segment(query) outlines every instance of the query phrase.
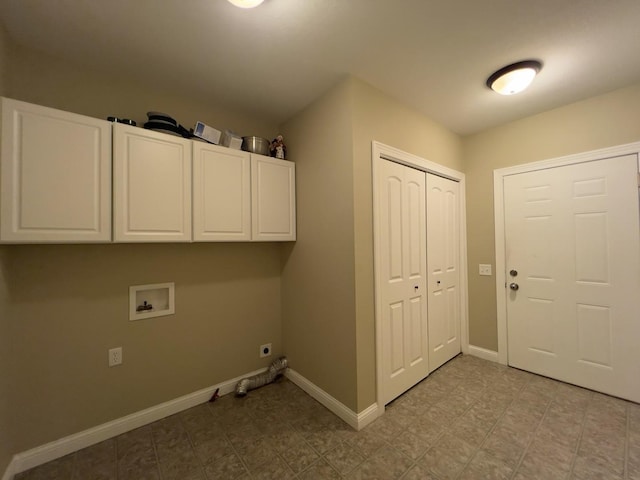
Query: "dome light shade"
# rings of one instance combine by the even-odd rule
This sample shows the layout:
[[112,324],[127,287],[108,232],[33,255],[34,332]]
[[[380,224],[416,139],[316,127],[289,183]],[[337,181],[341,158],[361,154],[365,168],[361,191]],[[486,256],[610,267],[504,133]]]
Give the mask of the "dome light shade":
[[241,8],[247,9],[256,7],[261,4],[265,0],[228,0],[229,2],[238,7]]
[[528,60],[515,63],[504,67],[494,73],[487,79],[486,84],[489,88],[502,95],[511,95],[519,93],[526,89],[532,82],[536,75],[542,67],[541,62],[534,60]]

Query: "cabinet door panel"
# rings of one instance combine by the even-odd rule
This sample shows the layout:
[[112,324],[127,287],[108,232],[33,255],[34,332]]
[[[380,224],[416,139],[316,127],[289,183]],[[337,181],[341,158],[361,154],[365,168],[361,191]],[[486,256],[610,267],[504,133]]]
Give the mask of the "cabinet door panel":
[[107,242],[111,240],[111,124],[105,121],[8,99],[2,99],[2,152],[1,173],[2,181],[0,237],[2,241],[18,243],[29,242],[46,243]]
[[252,240],[267,241],[296,240],[295,199],[295,163],[258,155],[252,155]]
[[194,241],[249,241],[251,237],[251,200],[250,153],[196,142],[194,146],[193,183],[194,195],[193,216]]
[[185,139],[133,127],[116,124],[114,128],[114,240],[118,242],[178,242],[191,240],[191,142]]

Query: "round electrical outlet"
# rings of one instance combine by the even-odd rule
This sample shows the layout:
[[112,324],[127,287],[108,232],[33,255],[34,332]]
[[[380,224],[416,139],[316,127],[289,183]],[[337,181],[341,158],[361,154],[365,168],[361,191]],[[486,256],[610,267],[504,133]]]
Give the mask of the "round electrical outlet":
[[269,344],[265,344],[261,346],[260,347],[260,356],[261,358],[266,357],[271,355],[271,350],[272,346],[270,342]]

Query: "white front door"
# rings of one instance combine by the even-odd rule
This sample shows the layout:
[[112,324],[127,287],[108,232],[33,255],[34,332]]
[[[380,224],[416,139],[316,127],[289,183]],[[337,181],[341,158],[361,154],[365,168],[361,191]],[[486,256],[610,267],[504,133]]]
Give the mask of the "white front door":
[[429,359],[430,373],[461,352],[460,329],[461,322],[460,301],[460,287],[459,254],[460,250],[459,217],[459,186],[458,182],[427,173],[427,244],[428,296],[428,315]]
[[378,250],[379,286],[382,356],[382,400],[385,405],[428,375],[427,306],[425,215],[425,172],[379,158],[377,181],[377,210],[379,218]]
[[506,251],[508,363],[512,366],[635,401],[640,401],[640,383],[638,379],[640,324],[640,246],[638,198],[638,162],[636,154],[511,175],[504,178],[505,241]]

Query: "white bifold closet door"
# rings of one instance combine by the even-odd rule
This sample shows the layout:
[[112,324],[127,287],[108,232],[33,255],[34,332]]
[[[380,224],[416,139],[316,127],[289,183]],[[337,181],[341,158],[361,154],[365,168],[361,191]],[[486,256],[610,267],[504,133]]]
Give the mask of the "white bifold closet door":
[[378,247],[380,254],[378,265],[379,289],[377,293],[381,307],[379,314],[383,369],[383,403],[387,403],[403,393],[428,375],[428,352],[426,256],[425,172],[381,159],[378,168],[378,220],[379,224]]
[[433,174],[427,174],[426,186],[427,190],[427,237],[428,303],[429,371],[433,371],[461,352],[460,330],[461,326],[460,297],[460,234],[459,183]]
[[423,379],[432,371],[460,352],[459,198],[458,183],[391,161],[380,159],[377,168],[377,250],[378,304],[381,308],[377,318],[380,323],[382,376],[382,401],[386,404]]

